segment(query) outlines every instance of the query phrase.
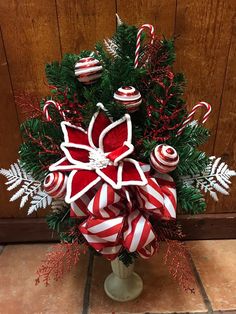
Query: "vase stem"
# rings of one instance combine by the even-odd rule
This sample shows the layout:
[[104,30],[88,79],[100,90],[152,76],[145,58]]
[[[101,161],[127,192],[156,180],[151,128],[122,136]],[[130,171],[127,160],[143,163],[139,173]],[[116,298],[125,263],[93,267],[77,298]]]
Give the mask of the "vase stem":
[[132,264],[127,267],[117,258],[111,262],[111,266],[113,271],[106,279],[104,283],[104,288],[107,295],[112,299],[117,301],[124,302],[132,300],[139,296],[143,289],[143,282],[140,276],[134,272],[134,264]]

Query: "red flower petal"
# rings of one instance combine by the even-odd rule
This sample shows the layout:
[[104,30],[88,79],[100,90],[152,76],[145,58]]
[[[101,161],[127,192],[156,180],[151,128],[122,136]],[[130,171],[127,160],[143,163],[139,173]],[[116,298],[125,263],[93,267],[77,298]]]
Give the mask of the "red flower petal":
[[127,113],[122,119],[118,120],[111,124],[105,129],[103,131],[100,136],[99,141],[99,148],[100,148],[105,152],[111,152],[123,146],[126,141],[129,144],[131,144],[132,132],[132,128],[130,116]]
[[106,182],[112,186],[113,188],[117,189],[121,188],[121,181],[118,177],[118,167],[113,165],[109,165],[105,168],[100,169],[96,169],[96,173]]
[[88,137],[90,145],[90,146],[99,148],[98,147],[99,137],[101,133],[107,126],[111,124],[111,122],[110,120],[102,110],[99,110],[98,112],[94,114],[90,122],[88,129]]
[[70,124],[71,123],[66,122],[62,122],[61,125],[64,136],[65,142],[70,143],[85,145],[89,145],[87,132],[81,128]]
[[128,143],[121,147],[120,147],[117,149],[108,154],[107,157],[108,158],[112,161],[113,161],[115,165],[121,160],[132,153],[134,149],[134,146],[132,144],[128,144]]
[[131,185],[143,185],[147,184],[147,180],[145,176],[141,167],[137,161],[130,158],[126,158],[123,162],[122,177],[122,186]]
[[73,202],[80,198],[83,195],[101,180],[98,176],[94,171],[84,170],[75,170],[74,172],[73,170],[69,176],[67,184],[67,193],[65,199],[66,202],[69,203]]
[[88,146],[75,144],[65,143],[64,142],[61,146],[61,149],[64,151],[65,155],[71,164],[74,164],[80,166],[80,169],[91,169],[91,167],[89,164],[89,153],[92,149]]
[[70,171],[78,169],[79,169],[82,168],[77,165],[71,164],[71,162],[69,162],[69,160],[65,157],[64,157],[58,161],[50,166],[49,169],[49,171]]

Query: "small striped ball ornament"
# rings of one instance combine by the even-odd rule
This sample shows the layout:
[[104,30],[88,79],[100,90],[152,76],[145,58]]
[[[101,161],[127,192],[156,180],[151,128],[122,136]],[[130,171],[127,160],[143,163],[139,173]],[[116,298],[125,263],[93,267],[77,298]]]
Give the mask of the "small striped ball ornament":
[[134,112],[138,110],[140,105],[142,102],[142,98],[140,93],[138,90],[131,86],[126,86],[128,87],[121,87],[115,92],[113,96],[116,102],[125,106],[130,113]]
[[159,144],[161,145],[157,145],[151,153],[150,156],[150,163],[152,167],[153,168],[157,171],[161,173],[168,173],[176,169],[177,166],[179,161],[179,157],[178,154],[174,148],[170,146],[163,144]]
[[45,179],[43,185],[45,192],[49,195],[54,198],[64,198],[66,193],[67,176],[63,173],[61,172],[53,172],[49,174],[48,174]]
[[87,58],[83,58],[76,62],[75,67],[75,75],[79,81],[80,82],[86,85],[89,85],[94,83],[101,77],[103,68],[99,60],[96,59],[92,57],[85,57]]

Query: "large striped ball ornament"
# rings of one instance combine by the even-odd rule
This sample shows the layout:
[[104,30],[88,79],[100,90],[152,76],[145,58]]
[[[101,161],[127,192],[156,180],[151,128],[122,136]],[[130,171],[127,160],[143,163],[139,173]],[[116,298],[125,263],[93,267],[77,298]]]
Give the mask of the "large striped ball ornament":
[[150,156],[150,163],[152,167],[153,168],[157,171],[161,173],[168,173],[176,169],[177,166],[179,161],[179,157],[178,154],[174,148],[170,146],[163,144],[159,144],[161,145],[157,145],[151,153]]
[[92,57],[87,57],[79,60],[75,65],[75,75],[79,81],[80,82],[84,84],[89,85],[94,83],[101,77],[103,68],[99,60],[96,59]]
[[138,90],[131,86],[126,86],[128,87],[120,87],[114,94],[114,96],[113,96],[116,102],[125,106],[130,113],[134,112],[138,110],[140,105],[142,102],[142,98],[140,93]]
[[49,174],[48,174],[45,179],[43,184],[45,192],[49,195],[54,198],[64,198],[66,193],[67,176],[63,173],[59,172],[53,172]]

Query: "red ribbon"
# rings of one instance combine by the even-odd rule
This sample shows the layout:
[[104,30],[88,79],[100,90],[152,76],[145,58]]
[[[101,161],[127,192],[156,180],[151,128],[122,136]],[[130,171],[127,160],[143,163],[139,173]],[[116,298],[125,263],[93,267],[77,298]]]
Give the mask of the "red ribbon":
[[[138,252],[142,258],[147,258],[153,255],[156,250],[156,235],[149,220],[150,216],[159,219],[166,219],[175,218],[176,202],[176,192],[173,186],[173,179],[168,175],[157,175],[157,178],[149,178],[147,185],[138,187],[134,186],[118,190],[114,190],[111,186],[106,183],[102,184],[93,197],[87,195],[81,204],[81,200],[76,201],[76,204],[72,204],[72,208],[77,207],[78,218],[87,217],[85,221],[80,225],[79,229],[89,244],[97,251],[104,255],[106,258],[111,260],[117,257],[120,252],[124,248],[130,252]],[[157,184],[159,179],[162,185]]]

